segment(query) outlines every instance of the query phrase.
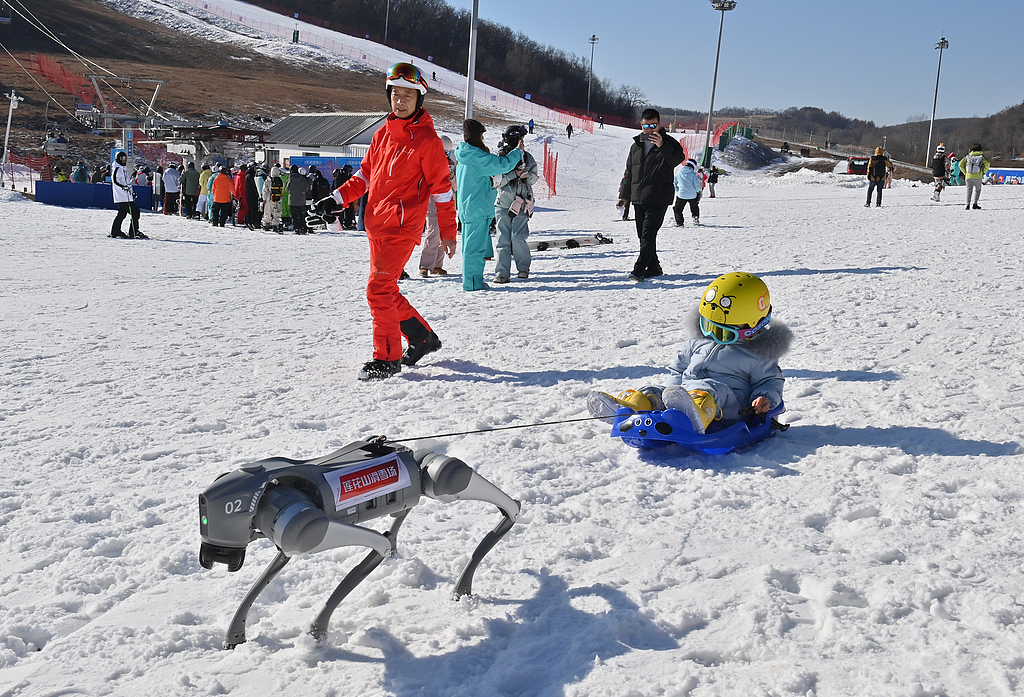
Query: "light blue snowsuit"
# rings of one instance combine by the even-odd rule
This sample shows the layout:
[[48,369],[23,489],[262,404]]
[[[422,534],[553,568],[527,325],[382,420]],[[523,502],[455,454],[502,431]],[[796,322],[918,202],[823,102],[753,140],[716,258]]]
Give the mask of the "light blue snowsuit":
[[463,141],[455,150],[458,163],[456,171],[458,217],[462,224],[463,289],[468,291],[481,290],[485,287],[483,275],[485,260],[490,250],[489,224],[494,215],[494,207],[497,192],[493,189],[491,177],[513,170],[522,157],[522,151],[516,149],[502,158]]
[[669,367],[670,376],[665,385],[682,385],[687,391],[697,389],[710,393],[721,410],[723,419],[734,420],[739,418],[739,410],[750,405],[753,400],[761,396],[765,397],[773,408],[781,403],[783,395],[784,377],[777,360],[788,350],[793,333],[781,322],[772,322],[769,328],[760,332],[750,340],[722,346],[700,332],[697,312],[693,311],[687,319],[690,337],[679,348],[675,359]]

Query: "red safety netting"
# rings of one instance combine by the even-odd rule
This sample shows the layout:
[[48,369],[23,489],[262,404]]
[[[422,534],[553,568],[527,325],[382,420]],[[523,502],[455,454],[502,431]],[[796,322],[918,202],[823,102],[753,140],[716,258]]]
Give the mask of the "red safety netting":
[[554,197],[557,193],[556,189],[557,183],[557,165],[558,153],[550,154],[547,141],[544,142],[544,153],[543,176],[548,188],[548,198]]
[[96,93],[91,84],[83,77],[66,69],[61,63],[43,54],[32,53],[30,57],[30,71],[42,76],[62,87],[67,91],[75,95],[77,102],[91,105],[96,99]]
[[4,166],[2,177],[4,185],[13,184],[14,188],[34,192],[34,181],[52,181],[51,169],[48,156],[39,157],[21,156],[11,153],[9,157],[9,162]]

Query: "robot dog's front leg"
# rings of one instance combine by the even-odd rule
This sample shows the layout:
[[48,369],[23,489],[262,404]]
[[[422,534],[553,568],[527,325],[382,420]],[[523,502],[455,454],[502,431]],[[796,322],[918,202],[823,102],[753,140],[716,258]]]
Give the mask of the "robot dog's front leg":
[[482,540],[473,553],[472,557],[460,576],[453,591],[453,598],[457,600],[463,596],[471,594],[473,576],[479,564],[487,553],[511,528],[518,518],[521,508],[520,504],[460,460],[429,451],[416,453],[416,459],[420,463],[423,495],[444,502],[459,500],[478,500],[491,503],[498,507],[503,516],[496,527]]
[[[304,493],[291,487],[281,486],[270,490],[262,497],[253,522],[256,528],[279,548],[278,554],[254,583],[243,599],[232,620],[225,639],[225,648],[230,649],[246,641],[245,628],[248,611],[259,595],[295,554],[312,553],[345,546],[366,546],[374,551],[342,581],[349,585],[347,593],[361,581],[387,556],[393,553],[395,548],[394,538],[401,521],[397,521],[387,534],[329,519],[321,508]],[[323,619],[322,635],[330,618],[329,611]]]

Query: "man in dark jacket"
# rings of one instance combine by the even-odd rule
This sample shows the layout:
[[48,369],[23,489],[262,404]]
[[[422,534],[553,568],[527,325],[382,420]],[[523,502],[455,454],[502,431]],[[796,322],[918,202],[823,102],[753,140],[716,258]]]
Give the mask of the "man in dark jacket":
[[881,207],[882,193],[890,164],[889,158],[885,156],[883,146],[876,147],[875,154],[869,158],[867,178],[868,176],[869,186],[865,207],[870,207],[871,201],[872,191],[877,188],[876,207]]
[[306,198],[309,191],[310,180],[305,175],[300,173],[297,165],[290,165],[288,181],[285,185],[288,191],[289,205],[291,212],[292,223],[295,234],[306,234],[307,230],[305,223],[306,211]]
[[620,185],[617,205],[622,206],[632,201],[637,232],[640,243],[639,255],[629,279],[637,281],[662,275],[662,269],[657,254],[657,235],[666,213],[674,198],[673,176],[674,170],[686,157],[678,141],[671,137],[660,124],[660,113],[654,109],[645,109],[641,116],[641,133],[635,138],[628,155],[625,172]]
[[195,168],[194,162],[190,161],[180,179],[184,208],[185,217],[192,219],[196,217],[196,208],[200,192],[199,183],[199,173]]

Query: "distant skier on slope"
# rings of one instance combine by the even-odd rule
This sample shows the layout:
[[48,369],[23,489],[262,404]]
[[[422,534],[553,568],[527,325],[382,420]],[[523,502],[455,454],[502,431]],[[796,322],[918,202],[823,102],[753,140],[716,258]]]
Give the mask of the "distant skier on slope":
[[703,434],[710,423],[717,419],[739,420],[741,410],[750,407],[756,414],[765,414],[782,402],[784,377],[777,360],[788,351],[792,338],[792,331],[780,322],[773,322],[770,293],[763,281],[754,274],[735,272],[721,275],[706,288],[697,308],[686,315],[684,329],[689,337],[679,348],[675,359],[669,367],[671,375],[666,386],[648,386],[635,390],[625,390],[616,397],[594,390],[588,397],[588,409],[593,416],[614,416],[622,405],[638,411],[678,409],[689,416],[697,433]]
[[940,143],[937,147],[932,162],[932,171],[934,182],[934,191],[931,200],[938,202],[940,201],[940,194],[945,187],[949,173],[949,164],[946,158],[944,144]]

